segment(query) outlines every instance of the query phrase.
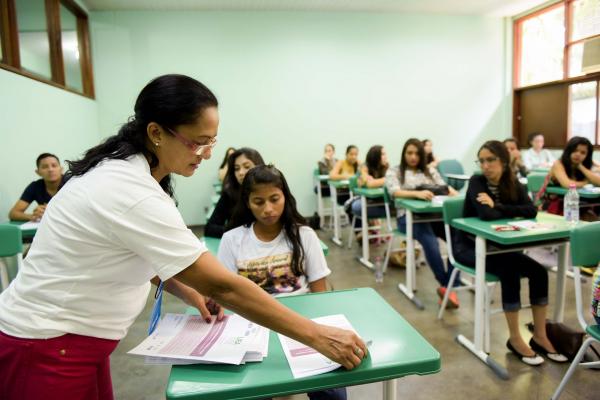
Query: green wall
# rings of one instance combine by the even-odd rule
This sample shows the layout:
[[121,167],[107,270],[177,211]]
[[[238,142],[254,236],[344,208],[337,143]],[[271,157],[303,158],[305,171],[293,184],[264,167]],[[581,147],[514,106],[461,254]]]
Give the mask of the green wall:
[[470,170],[476,149],[485,139],[508,136],[510,132],[510,104],[506,76],[507,57],[504,19],[485,17],[359,13],[272,12],[93,12],[91,16],[93,51],[101,137],[113,134],[132,112],[135,97],[147,81],[161,74],[176,72],[191,75],[208,85],[219,97],[221,119],[219,143],[211,160],[202,164],[193,178],[177,179],[177,193],[181,210],[188,224],[204,223],[204,209],[210,203],[211,185],[226,147],[247,145],[259,149],[266,159],[283,170],[304,214],[310,214],[315,208],[311,184],[311,173],[326,141],[335,143],[339,157],[348,143],[358,144],[362,159],[371,144],[384,144],[396,165],[404,140],[412,136],[433,138],[435,152],[443,158],[459,158]]

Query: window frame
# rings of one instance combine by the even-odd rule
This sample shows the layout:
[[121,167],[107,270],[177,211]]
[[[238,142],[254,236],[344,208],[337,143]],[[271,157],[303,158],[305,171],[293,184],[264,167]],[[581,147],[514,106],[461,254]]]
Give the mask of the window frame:
[[[4,69],[67,91],[93,99],[95,98],[89,29],[89,19],[85,11],[73,0],[44,0],[50,55],[51,80],[25,70],[21,66],[17,16],[16,9],[16,0],[0,0],[0,46],[2,46],[2,59],[0,59],[0,68]],[[60,16],[60,4],[72,12],[77,19],[77,33],[80,65],[83,91],[79,91],[66,86],[64,62],[62,51]]]

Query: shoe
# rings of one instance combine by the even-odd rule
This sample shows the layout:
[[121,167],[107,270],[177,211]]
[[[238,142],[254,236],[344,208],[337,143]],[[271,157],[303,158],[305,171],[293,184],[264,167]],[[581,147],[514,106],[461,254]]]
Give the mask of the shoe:
[[[449,295],[447,304],[447,308],[450,309],[454,309],[459,308],[460,304],[455,291],[452,291]],[[441,299],[437,302],[440,306],[442,302],[446,292],[446,287],[440,287],[437,289],[437,293],[440,298]]]
[[529,342],[529,346],[537,353],[539,353],[546,357],[552,361],[559,363],[564,363],[568,361],[568,358],[562,354],[558,353],[553,353],[549,352],[535,341],[532,336]]
[[593,276],[594,273],[596,268],[594,267],[580,267],[580,271],[585,275],[589,276]]
[[507,340],[506,347],[524,363],[531,366],[536,366],[541,365],[544,361],[544,359],[536,353],[535,354],[534,356],[526,356],[520,353],[514,348],[510,342],[510,340]]

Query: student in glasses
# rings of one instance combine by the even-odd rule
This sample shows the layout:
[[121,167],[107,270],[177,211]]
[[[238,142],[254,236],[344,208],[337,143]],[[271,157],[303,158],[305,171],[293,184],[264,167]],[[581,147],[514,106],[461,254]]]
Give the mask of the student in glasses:
[[[58,191],[63,179],[63,170],[58,157],[50,153],[42,153],[37,157],[36,164],[36,174],[41,177],[27,186],[20,198],[11,209],[9,213],[10,220],[23,221],[39,221],[42,217],[48,204],[52,198]],[[37,204],[32,213],[25,213],[33,201]]]
[[[502,294],[502,306],[509,330],[509,338],[506,345],[521,361],[529,365],[540,365],[545,361],[538,353],[556,362],[564,362],[568,359],[563,355],[558,353],[546,335],[546,319],[548,299],[548,275],[544,267],[536,261],[519,251],[490,255],[486,256],[486,271],[495,274],[500,279]],[[481,167],[482,175],[473,175],[470,179],[464,205],[464,217],[476,217],[487,221],[505,218],[534,218],[538,212],[529,197],[526,188],[520,184],[510,167],[510,156],[503,142],[492,140],[483,144],[479,150],[477,163]],[[530,299],[535,329],[528,346],[521,335],[519,322],[520,296],[521,277],[528,278]],[[475,267],[475,245],[473,236],[459,230],[453,233],[453,250],[456,260],[463,264]]]
[[[457,194],[456,190],[446,185],[438,171],[434,168],[427,166],[424,148],[420,140],[412,138],[406,141],[403,148],[399,166],[388,169],[385,176],[385,182],[389,194],[395,198],[404,198],[431,201],[434,196],[433,190],[444,190],[444,194],[453,196]],[[428,222],[424,223],[413,224],[414,237],[422,245],[426,260],[440,286],[437,290],[440,301],[444,297],[449,279],[452,272],[452,267],[450,263],[446,267],[441,255],[437,238],[445,239],[444,227],[442,222]],[[398,212],[398,228],[402,233],[406,233],[406,219],[405,210],[400,208]],[[449,298],[449,306],[455,308],[459,307],[459,302],[455,292],[451,292]]]
[[191,177],[204,159],[210,158],[216,139],[219,120],[217,100],[211,91],[198,81],[182,75],[164,75],[153,80],[140,92],[135,105],[135,114],[118,132],[99,145],[88,150],[81,160],[69,162],[69,180],[48,206],[22,270],[8,288],[0,294],[0,392],[3,400],[32,399],[111,400],[113,396],[110,375],[109,356],[144,307],[150,291],[151,282],[163,281],[167,290],[198,308],[204,318],[211,318],[204,295],[255,322],[302,342],[348,368],[355,368],[367,353],[366,345],[354,333],[317,324],[287,309],[250,281],[227,271],[186,226],[173,200],[172,174]]
[[243,147],[233,152],[228,161],[228,171],[225,177],[221,194],[219,199],[214,209],[205,226],[204,233],[205,236],[220,238],[222,237],[227,223],[230,219],[234,209],[239,200],[240,187],[242,182],[248,171],[257,166],[264,165],[263,159],[259,152],[251,148]]

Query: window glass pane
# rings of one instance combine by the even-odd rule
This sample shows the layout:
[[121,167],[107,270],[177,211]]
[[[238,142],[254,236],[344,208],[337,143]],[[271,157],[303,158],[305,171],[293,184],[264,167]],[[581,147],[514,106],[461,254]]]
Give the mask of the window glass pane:
[[576,40],[598,34],[600,34],[600,0],[578,0],[573,3],[572,24],[572,40]]
[[596,118],[597,106],[596,92],[597,82],[593,81],[570,85],[569,90],[570,107],[569,108],[569,137],[578,136],[582,136],[587,138],[593,143],[595,142],[596,132]]
[[577,43],[569,47],[569,77],[579,76],[583,75],[582,69],[583,49],[583,43]]
[[521,22],[521,41],[520,84],[522,86],[563,79],[563,55],[565,28],[564,23],[564,6],[559,6],[539,15]]
[[51,79],[51,73],[49,47],[44,0],[20,0],[16,2],[17,21],[19,33],[19,40],[21,68],[38,75]]
[[77,19],[75,15],[61,4],[60,7],[60,17],[62,48],[65,72],[66,86],[81,92],[83,91],[81,71],[79,56],[80,58],[77,30]]

